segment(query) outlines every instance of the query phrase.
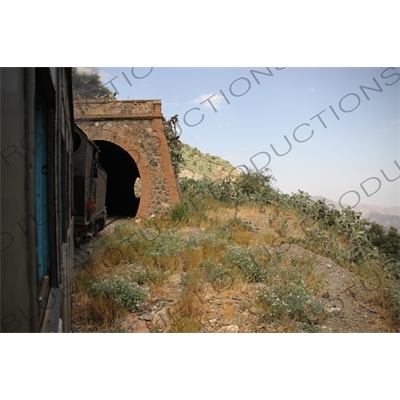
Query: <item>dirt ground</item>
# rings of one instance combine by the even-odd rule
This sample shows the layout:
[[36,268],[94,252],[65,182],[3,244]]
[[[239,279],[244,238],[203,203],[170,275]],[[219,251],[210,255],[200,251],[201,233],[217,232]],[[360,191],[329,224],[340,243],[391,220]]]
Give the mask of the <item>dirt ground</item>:
[[[319,296],[324,303],[322,322],[317,326],[319,332],[344,332],[348,333],[385,332],[394,332],[384,309],[374,303],[374,290],[381,284],[378,280],[374,282],[365,282],[353,273],[328,259],[317,255],[313,273],[324,279],[325,285]],[[254,303],[259,294],[264,288],[264,284],[258,283],[233,284],[222,290],[218,290],[209,283],[204,283],[200,289],[195,293],[193,306],[198,318],[197,332],[222,333],[285,332],[285,328],[272,329],[264,324]],[[119,324],[118,331],[136,333],[165,332],[173,332],[180,323],[178,319],[182,307],[178,299],[183,289],[182,274],[175,273],[161,286],[151,292],[152,296],[146,309],[136,313],[129,312],[124,320]],[[76,267],[79,269],[79,265],[90,252],[95,243],[122,220],[112,223],[94,239],[92,243],[78,250],[76,254]],[[252,225],[256,232],[268,231],[266,224],[259,218],[248,216],[246,222]],[[289,255],[298,257],[303,255],[312,253],[299,246],[292,244],[287,251]]]

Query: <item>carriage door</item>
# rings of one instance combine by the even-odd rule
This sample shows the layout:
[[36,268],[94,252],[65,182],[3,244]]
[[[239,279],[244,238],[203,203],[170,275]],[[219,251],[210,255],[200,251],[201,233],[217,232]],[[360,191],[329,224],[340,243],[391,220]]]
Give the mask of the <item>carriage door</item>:
[[40,81],[36,83],[35,104],[35,165],[36,187],[36,220],[38,271],[38,286],[42,285],[44,277],[49,274],[50,265],[49,242],[49,219],[48,196],[48,160],[47,153],[48,145],[47,141],[48,131],[48,115],[44,88]]

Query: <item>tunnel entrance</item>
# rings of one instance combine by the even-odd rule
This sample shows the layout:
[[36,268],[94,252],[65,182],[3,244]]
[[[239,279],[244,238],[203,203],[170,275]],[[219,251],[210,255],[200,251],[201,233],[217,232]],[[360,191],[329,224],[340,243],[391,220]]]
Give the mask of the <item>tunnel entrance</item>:
[[119,146],[111,142],[100,140],[93,141],[100,148],[99,162],[100,166],[107,172],[107,183],[106,200],[107,214],[110,216],[127,216],[132,217],[136,215],[139,205],[140,199],[134,196],[134,185],[137,178],[140,178],[139,170],[135,162],[129,153]]

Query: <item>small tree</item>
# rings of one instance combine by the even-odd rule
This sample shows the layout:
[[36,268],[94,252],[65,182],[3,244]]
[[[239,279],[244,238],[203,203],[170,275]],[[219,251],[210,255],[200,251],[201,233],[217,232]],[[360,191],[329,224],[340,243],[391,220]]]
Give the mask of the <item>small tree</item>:
[[368,229],[367,234],[368,237],[372,245],[376,246],[380,250],[385,241],[385,231],[384,227],[380,224],[376,222],[371,222],[370,228]]
[[380,252],[386,255],[386,256],[395,260],[400,260],[400,234],[396,228],[390,227],[387,232],[383,226],[375,222],[371,222],[371,225],[367,232],[368,237],[371,243],[378,248]]
[[235,180],[237,188],[250,199],[253,196],[260,196],[264,195],[271,190],[271,185],[273,180],[273,176],[267,173],[267,171],[257,171],[249,170],[245,173],[241,174]]
[[397,229],[391,226],[388,231],[386,237],[386,239],[382,247],[383,252],[389,257],[391,257],[395,260],[400,260],[400,234]]

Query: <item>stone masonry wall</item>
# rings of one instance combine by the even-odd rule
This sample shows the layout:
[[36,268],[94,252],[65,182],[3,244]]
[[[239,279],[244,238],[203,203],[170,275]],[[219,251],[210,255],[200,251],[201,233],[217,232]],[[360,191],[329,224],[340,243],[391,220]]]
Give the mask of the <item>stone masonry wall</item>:
[[176,204],[180,202],[178,187],[174,174],[167,142],[163,130],[163,124],[161,108],[161,100],[108,101],[95,101],[89,100],[74,102],[75,123],[86,133],[91,140],[103,140],[111,142],[119,146],[131,155],[138,167],[142,186],[139,208],[136,217],[145,218],[153,214],[161,215],[167,212]]

